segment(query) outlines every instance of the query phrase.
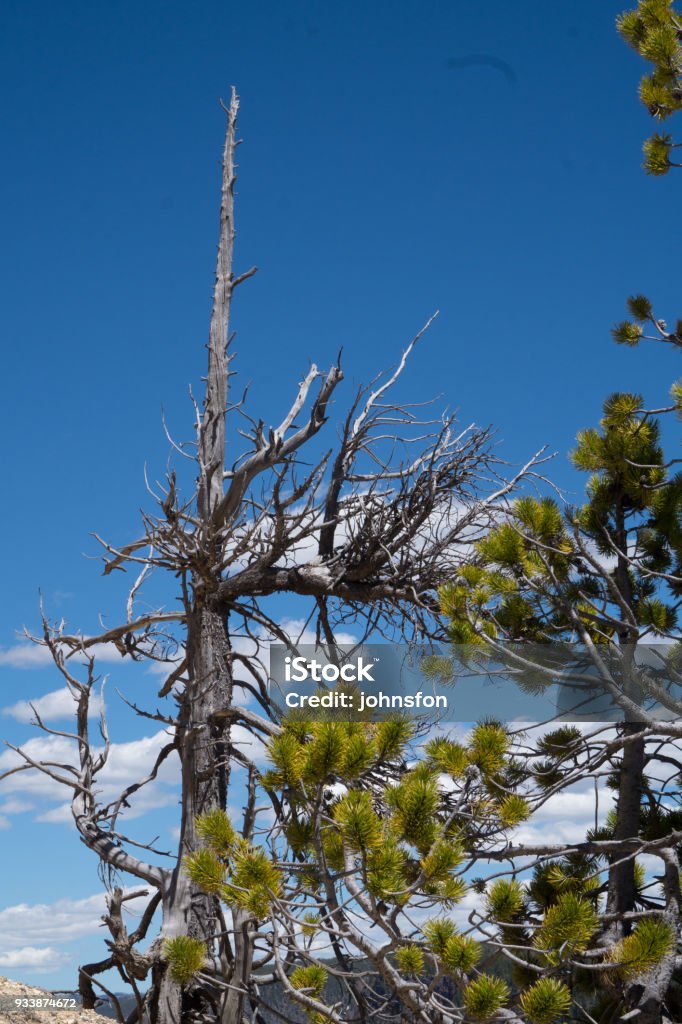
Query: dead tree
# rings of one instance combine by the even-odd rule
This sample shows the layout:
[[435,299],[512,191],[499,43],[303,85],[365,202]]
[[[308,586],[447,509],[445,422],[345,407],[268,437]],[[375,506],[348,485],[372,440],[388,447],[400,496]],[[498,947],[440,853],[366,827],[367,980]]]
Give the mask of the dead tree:
[[[325,372],[311,365],[282,421],[274,427],[248,413],[244,397],[230,404],[230,310],[235,289],[257,271],[255,267],[239,275],[233,271],[236,126],[239,99],[232,91],[223,155],[219,242],[203,406],[195,404],[195,441],[171,443],[178,458],[194,460],[197,484],[185,496],[173,470],[158,493],[156,512],[143,516],[143,532],[135,542],[118,547],[104,541],[106,574],[118,569],[134,573],[124,622],[95,636],[83,636],[45,618],[42,637],[77,704],[77,726],[71,735],[78,753],[74,765],[38,764],[23,750],[17,770],[40,770],[71,789],[73,817],[78,833],[108,872],[135,877],[151,889],[162,913],[161,933],[144,960],[135,960],[137,981],[145,962],[152,981],[139,1017],[150,1023],[192,1020],[241,1022],[253,997],[251,922],[238,908],[226,924],[216,898],[199,891],[182,869],[182,857],[197,848],[197,814],[226,806],[231,766],[238,765],[249,773],[249,793],[243,835],[253,835],[255,766],[232,740],[236,723],[265,740],[278,729],[267,696],[267,676],[260,650],[268,638],[288,641],[267,601],[273,594],[306,600],[309,625],[323,642],[332,642],[338,629],[352,629],[359,640],[368,635],[409,638],[445,636],[438,605],[438,587],[450,579],[460,555],[485,528],[520,479],[536,476],[545,457],[542,451],[511,475],[494,453],[492,431],[471,426],[461,430],[450,413],[434,419],[427,408],[397,403],[390,397],[412,351],[431,321],[410,341],[394,371],[359,389],[341,421],[336,442],[326,449],[318,443],[343,377],[339,359]],[[168,660],[170,673],[159,694],[177,705],[164,712],[135,711],[168,726],[169,738],[150,775],[105,806],[97,795],[97,782],[108,760],[109,740],[104,715],[99,725],[105,746],[98,753],[89,734],[88,709],[97,680],[96,648],[113,643],[126,658]],[[180,763],[182,815],[178,856],[168,867],[153,849],[124,835],[119,824],[120,812],[135,791],[152,781],[166,758],[177,755]],[[222,978],[222,987],[183,990],[166,971],[161,940],[180,934],[203,938],[210,953],[209,975]],[[180,609],[136,614],[135,601],[145,577],[155,569],[179,581]],[[112,964],[130,974],[133,954],[118,932],[101,967]],[[233,645],[237,635],[253,642],[252,655]],[[237,424],[226,447],[226,421]]]

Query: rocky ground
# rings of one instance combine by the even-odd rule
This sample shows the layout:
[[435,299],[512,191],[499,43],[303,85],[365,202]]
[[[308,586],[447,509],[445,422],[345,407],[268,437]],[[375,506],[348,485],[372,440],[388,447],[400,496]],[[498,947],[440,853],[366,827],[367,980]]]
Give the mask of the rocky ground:
[[45,1009],[37,1009],[30,1006],[15,1006],[14,999],[26,1000],[52,998],[51,993],[0,977],[0,1024],[111,1024],[111,1020],[93,1011],[84,1011],[80,1007],[60,1009],[49,1008]]

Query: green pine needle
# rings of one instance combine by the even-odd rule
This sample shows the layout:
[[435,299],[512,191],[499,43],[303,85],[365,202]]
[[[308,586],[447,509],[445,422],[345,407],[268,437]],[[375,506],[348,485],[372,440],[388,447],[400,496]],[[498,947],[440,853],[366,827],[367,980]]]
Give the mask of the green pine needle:
[[327,972],[321,965],[311,964],[310,965],[297,967],[292,973],[289,979],[293,988],[317,998],[321,995],[327,980]]
[[624,12],[617,18],[616,23],[618,31],[628,44],[639,52],[641,46],[646,35],[646,28],[638,12],[637,10]]
[[656,133],[644,142],[643,148],[644,158],[643,165],[645,172],[653,176],[661,176],[667,174],[672,165],[670,155],[673,143],[671,135]]
[[226,813],[221,809],[215,809],[196,818],[196,830],[199,837],[203,839],[211,850],[220,857],[227,857],[236,841],[237,835]]
[[183,862],[186,871],[191,880],[206,893],[219,894],[225,882],[226,869],[217,855],[209,847],[198,849],[185,857]]
[[303,916],[301,926],[302,934],[308,937],[312,937],[317,933],[320,920],[320,915],[312,911],[307,911]]
[[399,948],[396,952],[395,959],[397,968],[404,974],[421,974],[424,969],[424,956],[422,950],[414,944],[410,944]]
[[488,1020],[507,1002],[509,994],[508,986],[503,979],[484,974],[470,982],[464,990],[464,1005],[469,1015],[479,1022]]
[[381,762],[392,761],[400,755],[411,738],[414,731],[414,725],[407,719],[396,717],[382,721],[377,725],[375,735],[375,742],[378,758]]
[[658,66],[678,68],[680,63],[680,50],[677,30],[672,23],[658,25],[649,29],[644,36],[639,48],[641,55]]
[[468,973],[477,965],[481,955],[480,944],[473,938],[460,935],[454,935],[445,942],[440,959],[444,967],[452,971]]
[[375,756],[375,748],[370,736],[364,733],[356,733],[347,738],[341,771],[342,778],[349,780],[356,778],[364,772],[372,762]]
[[378,846],[367,853],[367,888],[369,893],[376,898],[391,902],[399,902],[403,899],[408,883],[406,875],[407,853],[395,840],[388,838]]
[[381,845],[383,841],[383,832],[380,821],[373,808],[371,796],[367,791],[349,791],[336,805],[334,809],[334,818],[341,830],[342,835],[351,850],[358,852],[368,850]]
[[305,749],[303,745],[290,729],[286,728],[282,734],[272,739],[268,745],[268,756],[274,766],[274,770],[269,774],[275,786],[295,786],[300,782],[305,764]]
[[484,722],[476,726],[472,732],[469,755],[472,762],[487,776],[495,775],[502,770],[510,743],[509,737],[504,728],[497,722]]
[[186,936],[179,936],[165,940],[163,947],[163,955],[169,965],[169,970],[174,981],[182,986],[189,983],[196,974],[203,969],[207,961],[205,944],[199,940]]
[[643,328],[638,324],[627,320],[619,323],[614,326],[611,331],[613,339],[617,344],[635,347],[639,343],[643,336]]
[[674,946],[675,936],[669,924],[662,919],[650,917],[640,921],[633,932],[614,947],[609,958],[611,962],[618,964],[618,973],[625,978],[630,978],[644,974],[658,965]]
[[650,114],[659,120],[663,120],[672,114],[675,110],[679,109],[679,101],[674,94],[670,83],[661,81],[658,76],[644,76],[640,83],[639,94],[641,102],[646,106]]
[[245,909],[259,920],[265,919],[269,914],[273,898],[278,898],[281,892],[281,878],[279,870],[263,848],[250,846],[243,839],[236,849],[230,878],[228,884],[224,885],[221,891],[222,898],[229,904],[235,904]]
[[306,748],[307,760],[305,773],[307,778],[319,783],[325,782],[330,775],[339,773],[347,747],[347,737],[343,724],[339,722],[316,722],[313,729],[313,742]]
[[524,1012],[531,1024],[551,1024],[559,1018],[566,1015],[570,1009],[571,1001],[570,991],[564,983],[549,977],[544,977],[522,993],[520,1001]]
[[437,832],[437,814],[439,802],[439,796],[435,777],[416,770],[405,775],[400,783],[386,792],[386,800],[392,810],[390,825],[393,833],[399,838],[413,844],[421,852],[427,852],[435,840]]
[[570,955],[572,951],[586,949],[599,923],[598,915],[591,903],[576,894],[570,892],[559,897],[558,901],[547,909],[542,925],[535,933],[534,944],[538,949],[551,950],[562,950],[564,955]]
[[423,928],[423,933],[430,948],[436,956],[442,957],[446,948],[448,942],[458,933],[454,922],[446,918],[431,919],[426,921]]
[[486,900],[488,911],[492,918],[501,922],[510,922],[522,911],[524,904],[524,888],[518,880],[501,878],[496,880],[490,887],[486,895]]
[[469,763],[466,749],[462,745],[444,737],[439,737],[426,743],[425,752],[428,758],[443,772],[457,778],[463,776]]
[[538,751],[552,757],[560,757],[569,752],[582,737],[580,730],[574,726],[563,726],[546,734],[539,738],[537,745]]
[[627,305],[631,316],[637,321],[641,323],[645,322],[651,319],[653,314],[651,302],[646,296],[640,294],[638,295],[630,296],[627,301]]
[[504,828],[511,828],[516,826],[530,817],[530,807],[526,799],[517,794],[510,794],[500,803],[498,811],[500,822]]

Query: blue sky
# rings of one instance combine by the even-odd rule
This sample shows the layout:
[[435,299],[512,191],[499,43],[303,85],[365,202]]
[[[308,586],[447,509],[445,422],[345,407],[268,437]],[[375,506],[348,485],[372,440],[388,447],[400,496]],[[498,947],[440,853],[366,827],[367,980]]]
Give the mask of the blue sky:
[[[570,5],[450,2],[250,3],[14,3],[3,4],[0,45],[3,138],[1,255],[5,480],[0,704],[5,709],[56,690],[60,682],[17,645],[16,629],[37,626],[38,587],[49,611],[90,632],[100,611],[111,621],[119,612],[120,583],[100,579],[92,530],[118,541],[135,535],[138,508],[145,503],[143,464],[159,477],[167,457],[160,407],[178,437],[192,429],[187,384],[199,388],[210,307],[223,118],[218,102],[235,82],[242,99],[237,261],[262,268],[235,301],[237,367],[257,413],[276,420],[311,359],[326,366],[343,344],[348,388],[387,365],[436,308],[442,312],[412,360],[408,394],[417,400],[438,393],[468,421],[497,425],[503,455],[521,461],[544,442],[560,452],[552,476],[570,490],[580,485],[565,461],[578,428],[594,423],[608,391],[637,389],[658,406],[678,372],[674,352],[645,347],[633,352],[615,348],[608,334],[633,290],[648,293],[663,317],[675,319],[681,239],[669,212],[680,181],[647,179],[641,170],[641,143],[652,127],[635,94],[641,67],[613,30],[622,3],[577,1]],[[0,935],[0,973],[55,985],[74,983],[74,963],[102,948],[91,932],[99,911],[96,865],[60,818],[50,794],[0,786]],[[111,726],[120,747],[120,773],[154,749],[153,727],[131,720],[114,701]],[[111,684],[140,699],[153,698],[158,679],[113,662]],[[143,824],[171,841],[173,794],[168,784]],[[20,710],[0,716],[0,735],[17,744],[33,735]],[[8,957],[23,947],[54,950],[51,973],[37,974],[41,956]]]

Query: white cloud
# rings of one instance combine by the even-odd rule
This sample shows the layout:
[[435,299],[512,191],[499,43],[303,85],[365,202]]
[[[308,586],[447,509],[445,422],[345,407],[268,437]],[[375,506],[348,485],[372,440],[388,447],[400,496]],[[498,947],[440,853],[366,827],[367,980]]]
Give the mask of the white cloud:
[[50,810],[38,815],[35,820],[39,822],[54,824],[64,824],[73,822],[70,803],[66,802],[58,805]]
[[[130,784],[144,779],[150,772],[160,750],[170,740],[167,731],[161,730],[155,734],[125,743],[112,744],[106,766],[98,776],[96,784],[100,800],[106,803],[114,799]],[[32,798],[58,803],[57,807],[42,810],[38,820],[56,822],[68,820],[64,800],[70,793],[63,785],[34,769],[16,772],[3,780],[3,791],[9,794],[28,794]],[[172,753],[160,769],[156,780],[145,787],[131,799],[131,808],[126,811],[127,818],[136,817],[153,808],[173,802],[177,796],[166,787],[175,785],[179,777],[179,762],[176,754]],[[22,744],[22,749],[35,761],[48,761],[59,764],[76,764],[76,743],[64,737],[39,735]],[[0,774],[21,764],[22,758],[13,749],[0,753]]]
[[[97,934],[104,929],[101,918],[106,911],[105,894],[101,892],[81,899],[63,898],[49,904],[34,904],[22,903],[0,910],[0,955],[12,955],[24,942],[30,947],[41,947],[47,944],[58,946],[83,937]],[[134,917],[139,915],[148,900],[143,897],[124,903],[125,911]]]
[[[3,793],[13,794],[20,793],[42,798],[63,800],[65,788],[49,777],[35,770],[22,770],[5,778],[2,783]],[[59,737],[39,735],[30,739],[21,746],[33,760],[75,764],[75,744],[64,737]],[[0,753],[0,774],[17,767],[23,763],[22,758],[13,750],[8,749]]]
[[248,730],[244,726],[236,725],[231,728],[231,741],[235,747],[257,764],[263,764],[266,758],[265,747],[263,743]]
[[[148,813],[157,809],[177,803],[179,797],[175,793],[161,791],[152,784],[138,792],[130,801],[130,807],[122,809],[121,817],[128,821],[142,817]],[[38,815],[35,820],[42,823],[57,824],[72,824],[73,820],[70,802],[64,802]],[[118,785],[112,794],[104,793],[104,797],[115,796],[123,787]]]
[[11,824],[9,820],[4,816],[0,814],[0,830],[5,830],[10,828]]
[[473,911],[483,911],[483,897],[472,889],[469,889],[462,899],[455,906],[452,915],[460,932],[474,934],[479,938],[483,938],[469,920],[469,917]]
[[[581,792],[573,790],[561,792],[552,797],[534,813],[533,817],[540,821],[561,818],[575,822],[579,821],[594,824],[595,812],[595,793],[592,785],[589,790]],[[601,788],[599,792],[599,817],[601,821],[614,802],[614,793],[611,789]]]
[[[296,618],[284,618],[278,624],[280,628],[293,642],[303,644],[315,644],[317,639],[316,632],[307,625],[307,620]],[[338,644],[345,644],[352,645],[358,643],[358,636],[352,633],[338,632],[335,637]]]
[[[2,709],[2,714],[23,723],[31,723],[35,721],[35,715],[34,708],[41,719],[46,722],[67,718],[74,719],[77,703],[67,687],[63,687],[31,700],[21,700],[14,704]],[[89,717],[98,717],[101,709],[101,700],[99,694],[93,694],[90,702]]]
[[42,947],[27,946],[19,948],[12,949],[0,954],[0,968],[7,969],[12,972],[16,969],[31,969],[37,973],[47,973],[58,969],[70,960],[69,954],[59,952],[51,947]]
[[614,805],[615,793],[603,785],[599,787],[597,803],[593,782],[581,782],[553,796],[533,813],[530,819],[515,830],[513,834],[513,842],[526,845],[573,843],[584,841],[588,830],[595,826],[595,814],[599,825],[603,823],[608,812]]
[[[116,787],[120,788],[143,777],[150,771],[159,752],[170,740],[170,734],[164,729],[152,735],[128,742],[112,744],[106,767],[99,779],[108,788]],[[173,782],[177,780],[179,764],[176,754],[172,754],[161,767],[158,777],[161,781]]]
[[513,837],[514,843],[526,846],[565,844],[578,843],[584,841],[586,832],[590,826],[590,822],[585,822],[565,820],[557,820],[549,824],[528,824],[515,831]]
[[[107,764],[97,777],[96,786],[101,804],[113,801],[128,785],[142,780],[150,773],[160,751],[170,740],[169,732],[163,728],[154,734],[124,743],[112,743]],[[9,775],[3,782],[4,793],[10,794],[8,805],[0,805],[0,813],[10,814],[34,808],[24,797],[40,802],[36,820],[43,823],[58,824],[71,823],[70,792],[56,781],[34,769]],[[159,769],[156,779],[131,796],[129,808],[124,808],[123,815],[129,822],[161,807],[172,805],[178,800],[177,788],[180,772],[179,758],[172,751]],[[64,737],[39,735],[22,744],[22,749],[35,761],[48,761],[60,764],[76,764],[76,743]],[[244,727],[235,724],[232,729],[232,743],[256,763],[265,761],[265,746]],[[0,774],[23,763],[20,757],[13,749],[0,753]]]
[[45,648],[38,645],[27,643],[21,643],[11,647],[0,649],[0,665],[5,665],[9,667],[24,669],[47,666],[54,663],[49,651]]
[[148,675],[159,676],[165,678],[169,677],[182,661],[182,657],[178,657],[167,661],[158,661],[154,660],[150,661],[146,671]]
[[[28,642],[21,642],[10,647],[0,649],[0,664],[19,669],[31,669],[52,666],[54,662],[49,650],[45,647],[39,644]],[[112,643],[94,645],[89,649],[88,653],[95,656],[99,661],[120,663],[122,655]],[[70,660],[81,665],[85,660],[82,654],[76,653]]]
[[103,892],[78,900],[62,899],[50,904],[35,904],[21,903],[0,910],[0,950],[9,952],[22,943],[40,945],[48,943],[59,944],[97,933],[102,926],[101,917],[106,908]]
[[0,813],[5,814],[16,814],[26,812],[34,809],[34,805],[30,802],[18,799],[13,799],[11,798],[4,801],[0,806]]

